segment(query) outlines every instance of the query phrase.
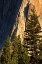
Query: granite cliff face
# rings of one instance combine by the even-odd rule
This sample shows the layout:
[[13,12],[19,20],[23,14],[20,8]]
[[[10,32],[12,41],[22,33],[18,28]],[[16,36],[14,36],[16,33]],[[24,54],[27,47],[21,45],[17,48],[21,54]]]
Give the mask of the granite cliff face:
[[[28,12],[29,10],[29,13],[32,6],[33,4],[35,7],[35,8],[37,15],[41,16],[39,17],[39,21],[42,28],[42,0],[23,0],[21,6],[17,15],[17,19],[16,17],[18,24],[17,35],[21,35],[20,36],[23,41],[23,35],[25,28],[25,24],[28,14],[27,16]],[[28,5],[28,3],[29,3],[29,4]]]
[[[11,32],[11,37],[15,29],[17,28],[17,36],[20,35],[22,41],[23,41],[23,34],[25,29],[25,23],[28,17],[28,12],[30,10],[29,8],[30,8],[30,5],[29,4],[33,4],[35,7],[37,15],[40,15],[40,17],[39,17],[39,21],[42,28],[42,0],[1,0],[1,2],[0,2],[0,50],[4,44],[5,40],[9,34],[10,35]],[[30,3],[28,4],[28,3]]]
[[38,15],[40,15],[39,20],[41,27],[42,25],[42,0],[30,0],[30,4],[31,2],[35,7],[37,14]]
[[25,8],[27,7],[28,1],[29,0],[23,0],[21,6],[17,15],[17,16],[16,20],[18,24],[17,35],[18,36],[19,34],[21,39],[23,42],[23,35],[25,28],[26,17],[25,16]]

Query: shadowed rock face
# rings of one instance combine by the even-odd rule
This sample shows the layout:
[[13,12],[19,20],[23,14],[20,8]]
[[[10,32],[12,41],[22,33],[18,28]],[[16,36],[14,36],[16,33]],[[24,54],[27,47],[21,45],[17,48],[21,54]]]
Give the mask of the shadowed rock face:
[[13,12],[11,11],[14,11],[15,6],[17,2],[17,0],[1,0],[0,3],[0,28],[2,23],[3,25],[3,23],[6,18],[7,17],[9,17],[6,15],[11,15],[9,14]]
[[7,37],[11,32],[12,28],[14,24],[15,22],[16,24],[16,16],[20,7],[22,0],[1,0],[0,3],[0,49],[3,47],[5,40]]

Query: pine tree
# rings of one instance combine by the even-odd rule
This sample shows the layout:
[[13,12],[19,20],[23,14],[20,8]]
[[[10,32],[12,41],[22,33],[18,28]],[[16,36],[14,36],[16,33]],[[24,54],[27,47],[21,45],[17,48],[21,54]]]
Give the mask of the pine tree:
[[23,54],[21,42],[20,36],[18,36],[18,64],[25,64],[23,58]]
[[29,64],[30,62],[30,57],[28,56],[27,47],[26,48],[27,44],[26,45],[27,41],[25,40],[22,42],[24,43],[22,47],[22,56],[24,64]]
[[5,42],[5,44],[2,52],[1,59],[1,64],[10,64],[10,39],[9,36]]
[[11,57],[12,59],[11,64],[18,64],[18,40],[16,36],[16,34],[14,34],[14,38],[13,45],[13,51]]
[[21,49],[21,41],[20,36],[18,36],[14,35],[13,49],[12,57],[12,61],[11,64],[21,64],[22,60],[22,56]]
[[41,29],[38,18],[39,16],[38,17],[35,11],[35,7],[34,6],[32,10],[31,8],[31,11],[29,15],[28,14],[28,19],[26,23],[26,24],[25,28],[26,26],[25,30],[24,34],[25,34],[24,38],[25,42],[26,40],[25,45],[23,45],[26,49],[27,47],[27,51],[29,55],[27,56],[32,56],[32,55],[34,56],[39,53],[36,51],[37,47],[37,43],[39,42],[39,37],[41,37],[37,34],[39,33]]

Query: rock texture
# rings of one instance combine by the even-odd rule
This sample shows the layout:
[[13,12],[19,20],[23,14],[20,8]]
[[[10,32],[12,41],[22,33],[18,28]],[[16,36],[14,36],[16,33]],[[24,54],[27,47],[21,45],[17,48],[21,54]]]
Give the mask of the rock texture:
[[23,35],[25,28],[26,16],[25,18],[24,12],[25,14],[25,9],[28,3],[28,0],[23,0],[20,8],[17,16],[16,20],[18,24],[17,35],[17,36],[20,35],[20,37],[22,40],[23,42]]
[[[35,8],[37,15],[41,16],[39,17],[39,21],[42,28],[42,0],[29,0],[23,0],[21,6],[17,15],[17,18],[16,19],[18,23],[17,35],[21,35],[20,36],[23,41],[23,35],[25,28],[26,16],[27,13],[28,14],[27,10],[28,11],[30,12],[30,10],[31,7],[33,6],[29,5],[29,10],[28,8],[27,3],[28,5],[28,1],[29,1],[29,4],[31,4],[35,6]],[[27,9],[24,8],[26,8],[27,6]],[[26,14],[25,13],[26,10]]]
[[42,26],[42,0],[30,0],[30,4],[31,2],[35,7],[37,14],[37,15],[41,16],[39,18],[40,25]]
[[35,7],[37,15],[41,16],[39,18],[40,25],[42,26],[42,0],[2,0],[0,2],[0,50],[4,44],[5,40],[6,39],[8,35],[10,35],[11,32],[11,37],[13,33],[15,28],[17,28],[17,36],[20,35],[22,42],[23,40],[23,34],[25,29],[25,25],[26,19],[27,21],[29,7],[28,2],[29,1],[30,5],[32,3]]

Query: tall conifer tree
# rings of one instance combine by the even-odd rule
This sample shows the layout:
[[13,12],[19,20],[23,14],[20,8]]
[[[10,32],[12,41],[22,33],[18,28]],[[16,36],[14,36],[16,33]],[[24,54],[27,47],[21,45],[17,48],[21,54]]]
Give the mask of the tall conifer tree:
[[1,64],[10,64],[10,39],[9,36],[5,42],[5,44],[2,52],[1,59]]
[[[26,27],[25,29],[25,33],[24,36],[25,34],[24,38],[25,42],[26,40],[25,45],[23,45],[26,49],[27,47],[27,52],[29,52],[28,55],[29,53],[32,57],[32,55],[35,56],[36,55],[38,51],[36,51],[37,47],[37,43],[39,42],[39,37],[40,37],[38,33],[39,33],[41,29],[38,18],[40,16],[37,16],[34,5],[32,10],[31,8],[31,11],[28,15],[28,19],[27,19],[25,27]],[[31,53],[31,51],[32,51],[32,52]]]

